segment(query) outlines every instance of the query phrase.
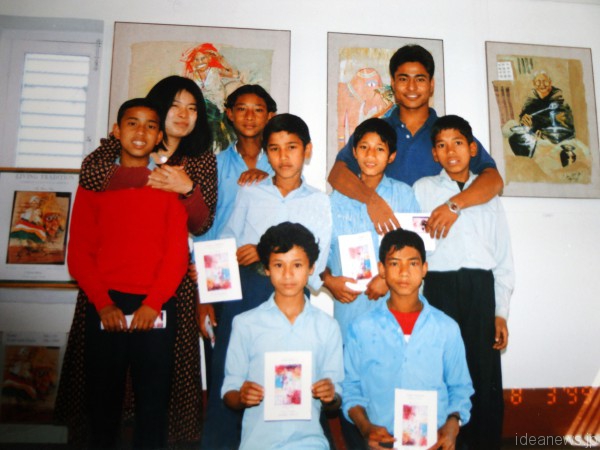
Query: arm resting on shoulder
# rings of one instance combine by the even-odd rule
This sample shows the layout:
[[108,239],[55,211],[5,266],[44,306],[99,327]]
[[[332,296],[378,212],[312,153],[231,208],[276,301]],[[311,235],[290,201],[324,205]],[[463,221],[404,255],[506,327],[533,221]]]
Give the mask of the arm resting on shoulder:
[[462,209],[486,203],[493,198],[501,193],[504,186],[502,178],[497,169],[489,167],[482,171],[469,187],[458,194],[451,199],[453,201]]
[[344,162],[337,160],[329,173],[328,181],[335,190],[366,205],[369,216],[375,227],[378,232],[384,233],[392,228],[399,227],[399,223],[394,215],[393,211],[387,203],[372,189],[365,185],[361,179],[350,170]]
[[[489,201],[502,191],[504,184],[499,172],[494,168],[488,167],[482,171],[469,187],[453,197],[450,200],[458,205],[461,210],[473,206],[483,204]],[[433,210],[427,224],[427,230],[433,238],[445,238],[451,228],[458,218],[458,215],[450,210],[449,206],[444,203]]]

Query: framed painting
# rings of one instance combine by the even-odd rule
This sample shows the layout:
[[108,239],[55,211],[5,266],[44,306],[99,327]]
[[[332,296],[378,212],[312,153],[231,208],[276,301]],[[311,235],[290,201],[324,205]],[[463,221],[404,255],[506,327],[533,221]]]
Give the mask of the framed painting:
[[435,63],[435,92],[430,101],[430,106],[435,108],[440,115],[445,113],[443,41],[431,39],[337,33],[328,33],[328,75],[327,94],[328,100],[327,123],[327,174],[333,165],[338,151],[344,147],[357,125],[370,117],[381,117],[390,112],[395,104],[394,95],[390,85],[389,60],[398,48],[408,44],[418,44],[428,50],[433,56]]
[[59,374],[67,338],[67,334],[59,332],[3,332],[0,340],[2,344],[0,348],[0,374],[2,386],[0,393],[0,422],[4,424],[51,424],[53,420],[53,414],[59,379]]
[[490,122],[490,149],[505,183],[504,196],[516,196],[584,198],[600,198],[600,174],[597,121],[591,50],[584,48],[562,47],[494,42],[486,42],[489,114]]
[[66,260],[69,224],[78,180],[78,170],[0,168],[0,286],[59,287],[76,287],[69,273]]
[[156,82],[168,76],[177,75],[191,78],[198,84],[204,96],[210,125],[214,135],[214,152],[225,148],[236,137],[224,114],[224,106],[227,96],[243,84],[259,84],[269,92],[277,103],[279,111],[287,111],[289,101],[290,31],[247,29],[155,24],[115,22],[109,113],[109,127],[114,123],[119,106],[125,100],[135,97],[144,97]]

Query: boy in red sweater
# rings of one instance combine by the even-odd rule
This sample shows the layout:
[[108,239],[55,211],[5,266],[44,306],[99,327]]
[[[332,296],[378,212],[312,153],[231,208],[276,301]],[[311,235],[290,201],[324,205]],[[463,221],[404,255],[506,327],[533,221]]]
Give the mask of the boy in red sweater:
[[[88,394],[87,398],[90,421],[90,443],[93,448],[113,448],[117,442],[127,371],[130,370],[135,398],[134,448],[166,448],[168,406],[172,365],[172,352],[176,328],[175,293],[186,272],[188,259],[187,232],[187,215],[176,194],[146,186],[152,166],[149,155],[162,138],[161,123],[158,111],[147,99],[131,99],[121,106],[112,134],[121,142],[120,166],[104,192],[92,192],[79,187],[74,204],[68,253],[69,270],[90,300],[86,313],[85,349],[85,374]],[[153,328],[159,314],[167,319],[165,328]]]

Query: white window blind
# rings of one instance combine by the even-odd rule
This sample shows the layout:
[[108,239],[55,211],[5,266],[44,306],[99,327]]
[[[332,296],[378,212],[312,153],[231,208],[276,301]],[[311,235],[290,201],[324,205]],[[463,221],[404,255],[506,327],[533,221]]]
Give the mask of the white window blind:
[[87,93],[90,70],[90,56],[59,54],[27,53],[25,58],[20,99],[20,110],[16,160],[16,166],[25,167],[78,167],[85,152],[86,136],[85,130]]

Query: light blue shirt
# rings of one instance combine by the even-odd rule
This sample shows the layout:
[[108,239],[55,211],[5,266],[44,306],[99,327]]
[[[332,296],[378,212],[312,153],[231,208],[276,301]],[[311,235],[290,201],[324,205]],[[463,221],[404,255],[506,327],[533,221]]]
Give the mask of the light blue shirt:
[[439,427],[443,426],[450,412],[458,412],[464,424],[470,419],[471,402],[469,397],[474,393],[467,365],[464,346],[458,325],[455,321],[431,305],[421,296],[423,306],[408,342],[396,319],[389,310],[386,302],[379,302],[373,310],[361,316],[350,324],[347,339],[344,344],[344,357],[345,377],[342,386],[344,394],[343,411],[349,421],[348,410],[357,405],[364,407],[371,423],[384,427],[393,435],[395,389],[437,390],[438,404],[437,419]]
[[[312,351],[312,383],[328,377],[334,384],[336,393],[341,394],[341,382],[343,378],[343,364],[341,336],[337,322],[330,316],[313,306],[305,299],[304,309],[292,324],[276,305],[273,294],[268,300],[257,307],[235,317],[225,364],[225,378],[221,392],[222,397],[231,390],[239,390],[246,380],[255,382],[264,387],[264,352]],[[321,405],[320,400],[312,399],[311,420],[264,421],[264,402],[255,407],[247,408],[244,412],[240,450],[254,449],[260,450],[271,449],[329,449],[329,444],[323,433],[319,420]]]
[[[333,228],[328,266],[333,276],[342,276],[342,269],[338,236],[342,235],[371,232],[376,259],[378,260],[379,246],[379,237],[368,214],[366,205],[344,195],[337,191],[333,191],[330,197],[333,223]],[[376,191],[388,204],[394,212],[420,212],[419,206],[411,188],[405,183],[388,178],[384,176],[377,187]],[[377,301],[369,300],[365,294],[361,294],[352,303],[343,303],[334,300],[334,316],[339,322],[344,341],[346,340],[347,328],[350,322],[356,317],[372,309],[378,301],[386,300],[387,296],[382,297]]]
[[247,244],[258,244],[260,238],[269,227],[287,221],[302,224],[314,234],[318,242],[320,253],[315,265],[314,273],[310,276],[308,284],[313,290],[318,291],[322,284],[319,274],[323,272],[326,266],[330,245],[332,223],[329,196],[315,188],[310,186],[303,180],[301,186],[283,197],[279,190],[273,183],[272,178],[268,178],[255,185],[242,187],[238,193],[233,211],[219,238],[235,237],[238,248]]
[[[508,319],[510,299],[514,288],[515,274],[509,230],[505,214],[500,199],[496,197],[486,203],[463,209],[446,237],[437,241],[435,251],[427,253],[427,259],[430,271],[457,271],[462,268],[489,270],[493,272],[495,287],[496,315]],[[423,210],[429,212],[460,192],[457,183],[448,176],[443,170],[438,176],[426,177],[419,180],[413,186],[417,199]],[[471,173],[464,189],[470,186],[477,177]]]
[[[246,163],[236,149],[236,143],[231,143],[228,148],[216,155],[218,180],[218,190],[217,203],[215,217],[212,227],[204,234],[195,238],[196,241],[204,241],[217,239],[227,222],[233,210],[236,196],[241,187],[238,183],[240,175],[249,169]],[[261,150],[256,163],[256,169],[266,172],[271,176],[273,171],[264,152]]]

